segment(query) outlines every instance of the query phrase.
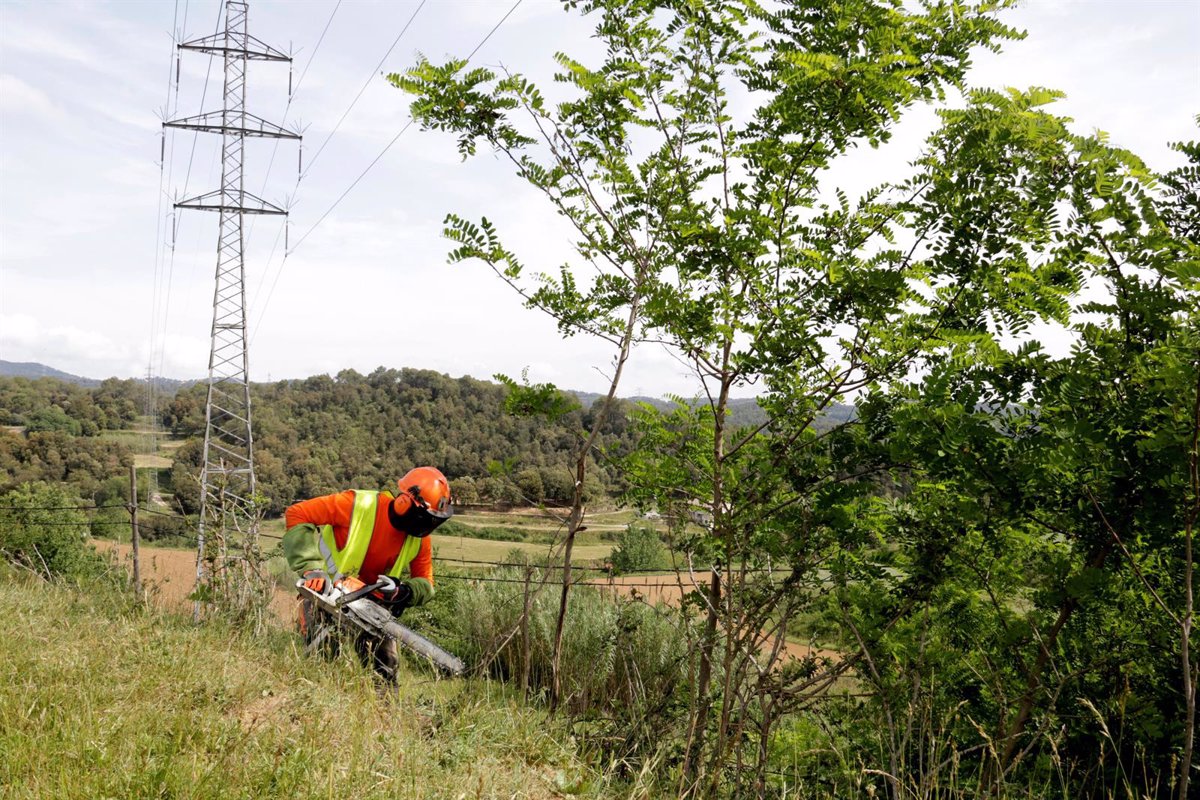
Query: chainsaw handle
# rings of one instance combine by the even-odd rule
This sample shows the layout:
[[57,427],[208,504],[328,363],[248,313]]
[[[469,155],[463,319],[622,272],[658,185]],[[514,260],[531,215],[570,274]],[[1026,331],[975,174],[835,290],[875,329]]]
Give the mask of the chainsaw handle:
[[344,605],[354,601],[375,591],[380,590],[385,592],[394,591],[396,587],[395,581],[387,575],[381,575],[374,584],[364,586],[353,592],[344,595],[337,599],[337,605]]

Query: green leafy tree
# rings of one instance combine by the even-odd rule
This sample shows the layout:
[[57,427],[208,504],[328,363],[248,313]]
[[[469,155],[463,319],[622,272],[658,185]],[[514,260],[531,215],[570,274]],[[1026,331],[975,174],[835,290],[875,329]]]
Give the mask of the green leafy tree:
[[610,560],[615,573],[622,574],[637,571],[657,570],[666,568],[669,562],[668,555],[658,534],[653,526],[635,523],[627,526],[618,536]]
[[[1134,793],[1187,795],[1195,718],[1196,653],[1190,638],[1192,539],[1197,514],[1196,451],[1200,389],[1200,248],[1189,234],[1181,197],[1195,191],[1195,163],[1159,184],[1140,160],[1099,137],[1070,136],[1062,119],[1032,109],[1024,113],[1023,129],[1038,132],[1026,182],[1041,181],[1050,204],[1018,224],[1037,223],[1036,247],[1051,285],[1087,285],[1089,292],[1048,316],[1067,322],[1076,339],[1071,354],[1056,358],[1031,338],[1015,345],[984,318],[962,320],[922,360],[923,378],[879,392],[859,409],[916,487],[884,521],[891,571],[881,572],[869,542],[847,557],[840,603],[845,628],[868,655],[878,712],[887,720],[890,774],[915,770],[916,753],[904,751],[900,713],[908,694],[938,676],[939,691],[924,694],[934,716],[957,719],[955,737],[984,755],[976,774],[997,794],[1010,781],[1034,783],[1051,777],[1050,756],[1081,764],[1111,753],[1097,768],[1069,773],[1063,791],[1086,796],[1122,781]],[[988,177],[976,185],[994,192],[1000,176],[984,171],[1017,142],[1002,94],[980,93],[975,108],[947,114],[938,169]],[[976,188],[956,184],[957,197],[974,209],[985,205]],[[1014,235],[995,242],[1000,252],[1011,252]],[[1175,773],[1170,781],[1137,778]]]
[[[670,511],[674,520],[701,519],[704,533],[677,526],[677,545],[719,566],[693,596],[702,616],[695,644],[695,679],[678,774],[680,795],[764,790],[767,743],[778,718],[821,682],[791,672],[784,681],[757,657],[796,608],[804,586],[814,587],[830,541],[859,534],[846,508],[872,485],[851,458],[850,432],[816,436],[813,422],[854,391],[908,371],[923,347],[959,319],[983,313],[1017,325],[1058,304],[1057,297],[1075,284],[1052,285],[1026,255],[970,250],[930,257],[933,212],[950,212],[961,239],[977,224],[995,227],[994,240],[1030,234],[1022,226],[1051,200],[1038,183],[1024,184],[1019,168],[1000,168],[1006,187],[986,216],[973,222],[948,192],[923,179],[821,207],[822,171],[854,146],[883,143],[906,107],[939,97],[963,78],[971,49],[1015,36],[992,16],[998,5],[926,4],[911,10],[892,2],[800,3],[773,9],[750,2],[611,2],[569,3],[594,16],[607,56],[594,68],[560,52],[558,80],[574,93],[555,106],[523,76],[424,61],[392,81],[418,96],[411,109],[423,127],[455,132],[464,158],[484,144],[498,152],[574,226],[579,263],[531,276],[491,223],[448,216],[446,236],[459,245],[451,259],[481,258],[532,305],[556,318],[564,334],[583,332],[613,340],[623,365],[631,338],[652,338],[674,349],[704,385],[700,408],[684,403],[676,414],[643,416],[642,439],[631,460],[631,498]],[[734,390],[765,385],[772,430],[733,432],[726,425]],[[754,770],[725,770],[746,741],[758,741]],[[1038,93],[1014,98],[1010,123],[1048,97]],[[783,583],[765,578],[776,564],[791,571]]]
[[31,432],[59,431],[73,435],[79,435],[82,431],[82,424],[77,420],[73,419],[58,406],[52,406],[45,408],[39,409],[29,414],[26,418],[26,431]]
[[94,578],[103,572],[105,564],[88,542],[89,532],[87,515],[78,510],[80,499],[60,487],[44,483],[28,483],[0,495],[0,554],[9,561],[48,578],[61,577],[76,579]]

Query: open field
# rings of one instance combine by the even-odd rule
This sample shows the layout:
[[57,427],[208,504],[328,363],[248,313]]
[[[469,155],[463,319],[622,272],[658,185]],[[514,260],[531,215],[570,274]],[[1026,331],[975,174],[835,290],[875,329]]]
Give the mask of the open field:
[[[143,574],[156,585],[158,595],[171,608],[179,610],[189,606],[188,595],[194,586],[196,563],[195,550],[175,549],[142,546],[141,551]],[[452,567],[456,561],[476,562],[480,561],[503,562],[512,550],[520,549],[534,556],[545,556],[549,546],[514,542],[504,542],[457,537],[438,537],[434,535],[435,577],[439,562]],[[293,612],[293,593],[280,588],[271,606],[281,620],[290,622]],[[611,545],[582,545],[575,548],[575,560],[582,561],[606,559],[611,550]],[[125,563],[129,562],[131,547],[128,543],[99,539],[94,539],[95,546],[102,552],[113,552]]]
[[[566,511],[561,509],[526,508],[500,512],[470,510],[455,513],[454,521],[473,527],[508,527],[520,530],[550,533],[564,531]],[[627,509],[606,512],[588,513],[584,521],[586,528],[580,535],[620,531],[637,518],[636,512]]]
[[172,460],[159,455],[140,453],[135,453],[133,457],[134,466],[139,469],[146,469],[150,468],[161,469],[165,469],[170,468],[173,464]]
[[[440,537],[434,534],[435,565],[438,558],[451,562],[455,560],[503,562],[511,551],[518,549],[532,556],[543,557],[549,553],[551,548],[546,544],[487,540],[464,537]],[[613,548],[612,543],[578,544],[573,547],[573,561],[599,561],[608,558]]]
[[[143,579],[161,606],[169,611],[184,612],[192,607],[188,598],[195,585],[196,571],[196,551],[192,549],[175,549],[141,546],[140,553]],[[271,608],[276,617],[285,624],[290,624],[295,612],[295,593],[278,588],[272,601]],[[131,569],[131,547],[128,543],[94,539],[95,548],[102,553],[114,553],[120,562]]]
[[126,446],[136,454],[148,455],[156,453],[159,444],[158,440],[165,438],[166,434],[160,431],[156,434],[148,427],[136,427],[129,429],[115,429],[103,430],[98,434],[98,438],[120,443]]

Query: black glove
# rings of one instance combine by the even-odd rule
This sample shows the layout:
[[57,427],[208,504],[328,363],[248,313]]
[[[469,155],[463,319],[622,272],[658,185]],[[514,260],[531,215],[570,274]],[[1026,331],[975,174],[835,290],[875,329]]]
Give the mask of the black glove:
[[373,598],[386,607],[396,616],[411,604],[414,594],[412,589],[404,582],[396,582],[392,588],[379,589],[372,593]]

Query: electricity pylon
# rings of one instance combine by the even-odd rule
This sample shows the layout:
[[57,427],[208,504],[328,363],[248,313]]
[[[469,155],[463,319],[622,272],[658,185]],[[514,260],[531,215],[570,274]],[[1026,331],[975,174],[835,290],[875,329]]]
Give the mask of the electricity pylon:
[[[244,142],[247,137],[300,140],[301,136],[245,111],[247,62],[252,61],[290,62],[292,58],[247,34],[247,1],[227,0],[225,31],[179,44],[177,48],[224,57],[224,108],[163,123],[167,126],[222,135],[222,176],[220,189],[175,203],[174,207],[217,212],[220,217],[214,292],[201,485],[202,489],[197,568],[197,588],[209,587],[209,594],[230,590],[228,569],[232,559],[241,559],[257,546],[257,515],[254,501],[255,483],[246,326],[243,220],[246,214],[286,215],[285,210],[245,191],[243,173]],[[205,574],[205,561],[212,565],[211,574]],[[206,554],[206,533],[211,539]]]

